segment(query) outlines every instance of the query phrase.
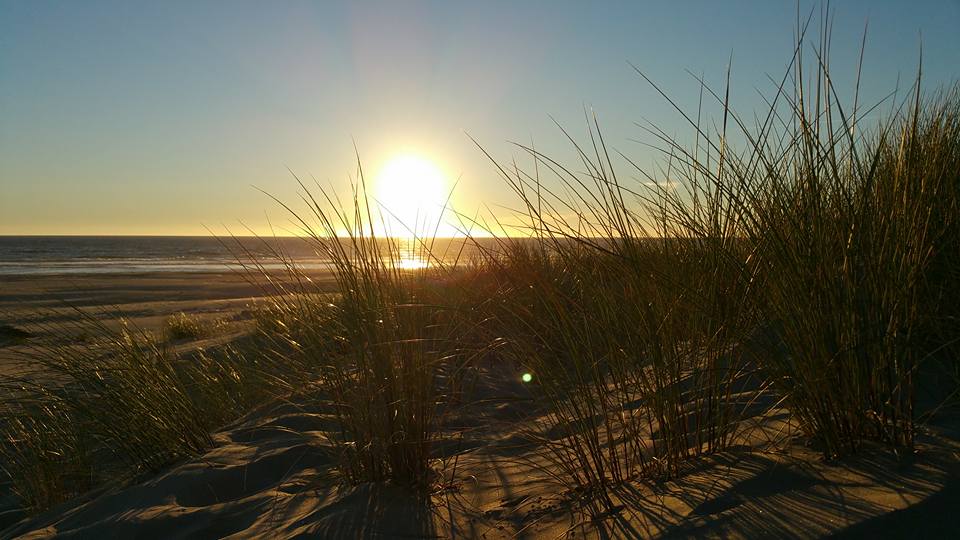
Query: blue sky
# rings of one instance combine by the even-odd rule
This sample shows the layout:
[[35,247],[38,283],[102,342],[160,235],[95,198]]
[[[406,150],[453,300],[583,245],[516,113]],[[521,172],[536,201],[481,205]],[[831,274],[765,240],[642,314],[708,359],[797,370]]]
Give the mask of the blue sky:
[[[343,188],[354,169],[354,139],[366,169],[374,174],[393,154],[415,153],[434,161],[449,178],[461,178],[453,202],[469,214],[482,204],[509,205],[511,200],[495,171],[464,134],[468,132],[501,159],[514,153],[506,140],[531,141],[553,156],[573,157],[550,117],[581,135],[584,106],[596,111],[610,145],[646,164],[656,159],[648,149],[629,140],[646,137],[634,123],[649,121],[682,138],[689,130],[628,64],[635,64],[685,106],[695,107],[698,88],[685,70],[700,74],[719,87],[731,56],[733,102],[740,112],[763,108],[757,91],[769,91],[768,75],[780,77],[791,56],[797,12],[796,2],[219,2],[57,2],[0,0],[0,234],[204,234],[204,227],[237,229],[241,221],[262,232],[268,216],[282,225],[285,214],[252,185],[291,201],[297,188],[288,170]],[[869,20],[863,89],[866,100],[877,99],[915,75],[921,40],[927,88],[955,81],[960,50],[960,3],[955,1],[903,2],[837,2],[829,6],[834,19],[831,63],[838,86],[850,88],[865,24]],[[821,4],[800,2],[803,17]]]

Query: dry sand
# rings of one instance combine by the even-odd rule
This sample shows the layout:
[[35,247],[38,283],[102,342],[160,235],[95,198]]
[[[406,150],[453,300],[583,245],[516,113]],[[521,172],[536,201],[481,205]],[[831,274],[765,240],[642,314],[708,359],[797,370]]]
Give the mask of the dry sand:
[[[542,453],[522,434],[537,423],[538,415],[516,369],[491,363],[480,370],[469,404],[447,417],[435,453],[444,488],[422,501],[399,487],[375,484],[346,486],[337,481],[328,433],[335,429],[331,411],[309,393],[267,404],[215,435],[215,446],[199,459],[177,464],[160,475],[126,486],[109,486],[0,533],[0,537],[135,538],[290,538],[299,536],[323,538],[508,538],[609,537],[811,538],[832,535],[862,538],[888,537],[907,538],[956,537],[960,532],[960,446],[949,424],[923,429],[916,454],[899,460],[884,451],[867,449],[855,459],[826,462],[800,438],[787,445],[768,448],[759,435],[749,444],[692,463],[679,479],[665,482],[635,482],[614,494],[619,509],[593,520],[566,487],[542,472]],[[178,310],[225,318],[237,317],[257,291],[234,276],[175,276],[76,279],[68,288],[59,282],[61,293],[90,308],[112,303],[147,326]],[[0,312],[13,313],[27,331],[41,323],[27,317],[34,307],[53,308],[45,322],[69,318],[69,311],[60,312],[37,279],[0,292]],[[783,428],[783,414],[771,414],[757,433]]]
[[401,488],[385,485],[341,486],[332,472],[333,458],[325,435],[335,427],[331,413],[308,396],[269,404],[215,436],[216,446],[203,457],[171,468],[168,472],[132,486],[111,489],[55,509],[7,533],[28,538],[64,537],[89,538],[291,538],[301,536],[324,538],[496,538],[619,537],[810,538],[836,534],[852,537],[946,537],[959,530],[952,511],[960,507],[957,445],[926,436],[914,458],[900,462],[886,452],[868,450],[855,459],[826,463],[817,453],[798,444],[776,452],[761,452],[743,446],[694,463],[679,480],[657,483],[635,483],[614,495],[625,508],[593,521],[564,487],[537,470],[539,454],[520,433],[537,419],[523,415],[529,408],[520,385],[487,371],[489,400],[482,408],[449,419],[444,438],[435,446],[449,476],[456,461],[456,472],[430,500],[419,500]]

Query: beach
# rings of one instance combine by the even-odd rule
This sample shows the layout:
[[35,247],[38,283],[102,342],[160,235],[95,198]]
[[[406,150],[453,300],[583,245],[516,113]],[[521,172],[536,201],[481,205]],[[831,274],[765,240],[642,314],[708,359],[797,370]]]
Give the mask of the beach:
[[[161,337],[164,321],[181,312],[205,322],[218,324],[217,336],[232,336],[249,326],[251,307],[268,292],[262,283],[254,283],[249,276],[225,268],[218,272],[161,272],[127,273],[0,275],[0,325],[7,325],[32,334],[29,341],[0,348],[0,372],[8,373],[20,362],[17,358],[27,344],[33,347],[65,344],[71,335],[83,338],[83,325],[94,319],[116,330],[124,320],[130,326]],[[315,276],[319,284],[331,278],[318,272]]]
[[0,538],[302,539],[960,538],[960,158],[959,7],[950,3],[782,3],[536,2],[0,2],[0,376]]

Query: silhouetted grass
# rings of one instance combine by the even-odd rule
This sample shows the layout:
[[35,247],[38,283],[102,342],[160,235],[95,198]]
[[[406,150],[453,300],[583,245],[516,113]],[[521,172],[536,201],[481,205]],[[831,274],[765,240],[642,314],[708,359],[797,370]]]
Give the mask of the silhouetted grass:
[[306,211],[297,212],[284,204],[299,225],[306,241],[331,262],[339,293],[331,297],[320,294],[313,283],[288,260],[286,286],[270,297],[270,315],[260,324],[274,340],[273,354],[280,356],[298,355],[299,360],[317,368],[316,384],[334,410],[340,430],[330,438],[339,455],[339,470],[345,482],[388,481],[429,491],[436,478],[432,468],[431,450],[447,400],[447,391],[456,386],[457,366],[465,362],[465,353],[457,342],[457,327],[451,314],[458,308],[452,302],[430,303],[421,295],[426,280],[444,270],[443,262],[432,254],[429,241],[418,237],[406,240],[379,237],[374,230],[376,210],[365,194],[361,169],[360,185],[355,187],[349,206],[343,206],[333,193],[321,190],[312,193],[301,184]]
[[650,128],[668,163],[657,175],[623,159],[643,180],[625,186],[595,120],[584,145],[568,137],[580,161],[573,167],[520,144],[535,165],[497,167],[519,198],[524,216],[521,226],[535,238],[535,245],[507,245],[485,264],[502,295],[494,315],[510,355],[533,371],[540,397],[551,407],[538,436],[559,480],[606,497],[611,486],[637,476],[676,474],[686,458],[724,448],[737,438],[742,418],[762,411],[761,403],[784,403],[804,431],[831,457],[853,453],[866,441],[879,441],[898,451],[912,449],[915,426],[915,378],[926,359],[956,344],[955,286],[948,282],[955,274],[960,163],[957,91],[924,100],[918,82],[887,118],[865,127],[856,91],[850,104],[840,104],[822,49],[816,49],[813,72],[804,73],[802,40],[783,80],[768,99],[769,110],[749,123],[729,107],[729,89],[718,93],[703,85],[703,95],[718,106],[721,118],[711,130],[701,120],[705,111],[681,112],[696,135],[692,146]]

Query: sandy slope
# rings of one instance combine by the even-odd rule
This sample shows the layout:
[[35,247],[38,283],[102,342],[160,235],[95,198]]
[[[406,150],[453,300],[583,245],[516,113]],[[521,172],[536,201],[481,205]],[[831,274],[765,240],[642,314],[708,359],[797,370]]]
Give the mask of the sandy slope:
[[869,450],[856,459],[826,463],[813,451],[797,443],[772,453],[745,446],[693,463],[679,480],[659,483],[635,483],[614,494],[624,508],[591,521],[578,501],[559,482],[540,472],[538,450],[519,432],[536,422],[523,388],[510,377],[486,371],[479,384],[479,393],[486,397],[447,419],[444,437],[436,445],[437,466],[443,477],[442,488],[428,500],[420,500],[399,487],[374,484],[343,486],[337,480],[326,436],[335,426],[323,404],[306,396],[265,406],[216,436],[216,446],[201,458],[177,466],[156,477],[131,486],[109,490],[87,500],[69,503],[6,532],[4,536],[88,538],[252,538],[257,537],[388,538],[551,538],[567,534],[573,537],[817,537],[838,533],[851,537],[952,535],[960,530],[952,511],[960,507],[960,457],[957,444],[925,435],[916,456],[899,462],[888,453]]
[[[320,435],[330,424],[323,416],[289,404],[281,404],[262,411],[251,420],[217,436],[217,446],[200,459],[179,466],[160,476],[137,485],[103,494],[92,501],[67,510],[59,509],[35,522],[44,525],[25,537],[44,537],[57,534],[67,537],[94,538],[117,537],[125,538],[220,537],[235,535],[239,537],[292,536],[342,530],[364,530],[375,533],[379,527],[390,525],[385,531],[398,531],[396,520],[411,520],[405,497],[394,489],[370,485],[343,491],[327,478],[332,459]],[[378,524],[376,518],[392,512],[392,519]]]

